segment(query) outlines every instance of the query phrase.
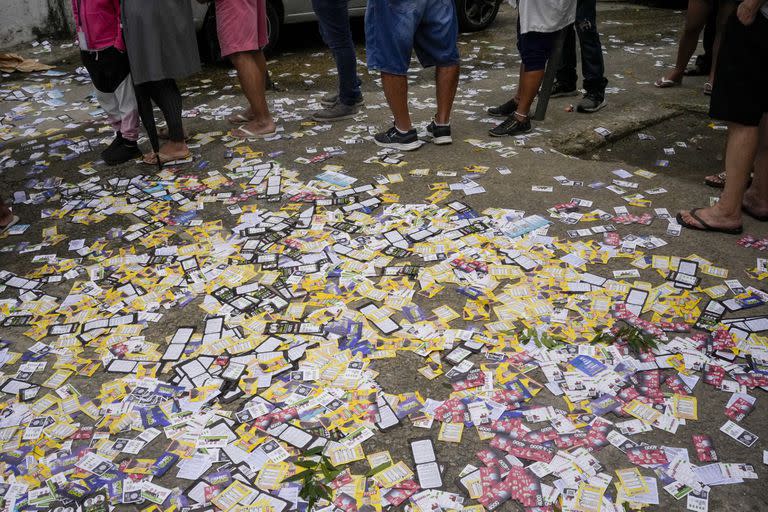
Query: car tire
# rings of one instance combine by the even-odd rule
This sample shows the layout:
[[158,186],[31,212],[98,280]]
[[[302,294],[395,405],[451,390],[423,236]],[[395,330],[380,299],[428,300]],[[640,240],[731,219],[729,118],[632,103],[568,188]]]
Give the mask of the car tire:
[[267,0],[266,5],[266,10],[268,26],[268,43],[264,50],[265,54],[269,55],[273,55],[278,45],[282,26],[282,16],[281,5],[276,0]]
[[495,19],[500,6],[501,0],[455,0],[459,28],[461,32],[473,32],[486,29]]

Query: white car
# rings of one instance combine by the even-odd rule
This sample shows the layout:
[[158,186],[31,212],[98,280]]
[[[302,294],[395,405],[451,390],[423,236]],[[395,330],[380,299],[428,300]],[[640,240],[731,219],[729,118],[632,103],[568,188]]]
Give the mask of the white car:
[[[311,0],[266,0],[269,36],[269,43],[266,49],[267,53],[277,47],[283,24],[316,21],[316,16],[312,8]],[[479,31],[488,27],[495,19],[502,0],[455,0],[460,31],[465,32]],[[215,60],[219,59],[219,54],[215,23],[214,2],[204,3],[192,2],[195,20],[198,31],[204,59]],[[366,6],[366,0],[349,0],[349,12],[351,17],[364,17]]]

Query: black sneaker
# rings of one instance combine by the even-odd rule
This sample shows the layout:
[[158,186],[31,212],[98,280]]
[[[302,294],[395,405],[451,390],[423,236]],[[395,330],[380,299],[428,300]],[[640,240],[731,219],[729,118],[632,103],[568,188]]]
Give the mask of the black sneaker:
[[489,135],[496,137],[508,136],[512,136],[530,132],[532,128],[530,121],[527,117],[522,123],[513,115],[511,115],[503,122],[489,131]]
[[579,95],[575,86],[569,87],[559,82],[555,82],[552,87],[550,98],[566,97]]
[[607,104],[603,98],[595,94],[591,94],[587,93],[582,99],[577,106],[577,112],[584,113],[593,113],[598,111],[605,107]]
[[112,143],[112,144],[101,153],[101,156],[107,165],[118,165],[137,158],[142,155],[141,151],[139,149],[136,141],[130,141],[125,139],[119,134]]
[[[339,97],[338,93],[328,93],[323,96],[320,100],[321,105],[326,108],[334,106],[338,101],[338,97]],[[361,94],[355,101],[354,105],[359,106],[364,103],[364,99]]]
[[497,117],[507,117],[513,114],[517,109],[518,105],[514,98],[499,106],[493,107],[488,108],[487,112],[490,116]]
[[434,120],[426,127],[427,134],[433,144],[438,145],[452,144],[451,129],[450,125],[437,125]]
[[418,138],[417,131],[413,128],[405,133],[401,132],[394,126],[385,132],[378,133],[374,137],[375,143],[380,146],[388,148],[397,149],[403,151],[412,151],[421,147],[422,143]]

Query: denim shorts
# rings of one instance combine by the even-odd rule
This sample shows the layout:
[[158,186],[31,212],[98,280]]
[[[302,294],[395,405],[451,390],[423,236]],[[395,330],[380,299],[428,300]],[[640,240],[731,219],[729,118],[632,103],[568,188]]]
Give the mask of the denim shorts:
[[367,63],[369,68],[396,75],[407,75],[412,50],[415,50],[422,67],[459,65],[460,59],[457,45],[458,29],[454,0],[368,0],[365,20]]

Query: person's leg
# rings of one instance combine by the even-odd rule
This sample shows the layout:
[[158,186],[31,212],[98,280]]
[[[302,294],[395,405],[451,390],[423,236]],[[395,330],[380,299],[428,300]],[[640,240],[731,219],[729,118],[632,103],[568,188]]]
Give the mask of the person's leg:
[[139,119],[137,102],[130,74],[117,88],[114,95],[117,101],[117,108],[120,119],[120,129],[123,139],[133,142],[138,141],[139,129]]
[[456,15],[456,8],[453,0],[428,0],[424,12],[414,36],[414,49],[418,59],[424,67],[435,66],[437,110],[434,120],[436,124],[445,126],[450,124],[450,116],[458,84],[460,69],[460,57],[458,49],[458,21]]
[[189,150],[186,144],[182,121],[182,97],[175,80],[171,79],[166,79],[161,81],[151,82],[151,97],[163,113],[168,129],[169,140],[161,146],[159,151],[162,156],[166,158],[181,158],[185,157],[189,154]]
[[437,112],[435,116],[435,123],[445,125],[450,123],[450,116],[458,84],[460,69],[458,64],[453,66],[437,66],[435,72],[437,107]]
[[263,52],[261,50],[234,53],[228,56],[236,69],[243,92],[250,105],[249,113],[253,118],[243,127],[255,135],[260,135],[273,133],[276,127],[268,108],[265,91],[266,83],[266,62]]
[[100,154],[108,165],[116,165],[137,158],[141,154],[137,145],[139,125],[139,119],[136,100],[130,75],[120,83],[113,93],[97,92],[97,99],[107,114],[116,135],[115,140]]
[[519,102],[516,110],[504,122],[488,131],[491,136],[517,135],[532,130],[529,115],[532,103],[540,88],[544,77],[546,64],[551,54],[556,33],[547,33],[527,32],[518,38],[520,51],[524,66],[524,71],[519,78],[518,91]]
[[[569,91],[576,89],[578,78],[576,68],[577,63],[576,46],[576,31],[573,24],[564,29],[566,32],[562,53],[560,66],[557,68],[555,86],[558,90]],[[579,1],[579,5],[583,2]]]
[[[704,222],[710,226],[718,228],[736,228],[741,226],[741,213],[744,194],[758,148],[758,127],[743,125],[731,122],[728,126],[728,151],[725,158],[726,176],[725,186],[719,201],[714,206],[697,210],[696,215]],[[681,216],[684,222],[699,227],[705,227],[689,212],[681,212]]]
[[728,0],[723,0],[719,2],[719,8],[717,12],[716,25],[716,34],[713,43],[712,53],[713,57],[712,64],[710,68],[709,79],[709,84],[713,85],[721,41],[729,18],[732,16],[735,11],[737,4]]
[[528,116],[532,104],[542,83],[545,72],[544,68],[539,70],[527,71],[520,77],[518,92],[519,100],[517,110],[515,114],[518,116]]
[[[506,117],[513,114],[517,108],[519,101],[519,89],[512,98],[506,102],[498,106],[494,106],[487,109],[488,114],[494,117]],[[525,65],[521,62],[519,69],[519,73],[518,77],[522,77],[525,72]]]
[[407,103],[408,93],[407,75],[399,75],[381,72],[382,85],[385,95],[386,100],[394,118],[394,124],[397,129],[402,132],[410,131],[412,127],[410,115]]
[[710,0],[689,0],[685,20],[684,28],[679,42],[675,68],[666,74],[665,78],[674,82],[680,82],[690,59],[698,45],[698,39],[701,32],[707,21],[711,8]]
[[713,51],[715,38],[717,31],[717,24],[718,10],[712,8],[704,28],[702,46],[703,44],[703,54],[700,55],[701,59],[697,58],[698,67],[706,74],[711,70],[714,62]]
[[102,92],[97,89],[94,89],[94,95],[100,106],[107,116],[107,121],[115,133],[116,136],[122,133],[121,126],[121,117],[117,98],[115,93],[110,93]]
[[[393,115],[395,129],[401,133],[412,131],[412,126],[407,101],[408,89],[407,76],[414,40],[421,14],[416,12],[417,2],[401,1],[396,7],[388,0],[368,0],[365,18],[366,50],[367,63],[370,70],[379,70],[386,100]],[[398,134],[385,132],[375,136],[378,145],[388,145],[387,140]],[[414,134],[408,134],[408,138],[415,138]],[[414,149],[419,146],[413,143]]]
[[607,80],[605,76],[603,49],[597,28],[596,13],[596,0],[578,0],[575,27],[578,35],[581,53],[581,59],[584,89],[587,95],[603,102]]
[[763,116],[759,132],[759,138],[757,154],[754,163],[754,175],[752,183],[744,195],[743,201],[743,205],[745,209],[750,215],[763,218],[768,216],[768,114]]
[[12,222],[14,220],[14,216],[12,210],[5,203],[1,196],[0,199],[0,231],[8,227]]
[[357,59],[349,21],[348,0],[312,0],[312,5],[318,19],[322,38],[333,54],[337,69],[339,82],[338,86],[339,102],[352,107],[358,101],[361,95],[360,87],[361,81],[357,73]]

